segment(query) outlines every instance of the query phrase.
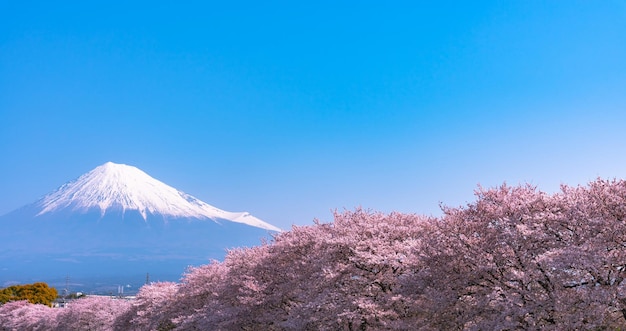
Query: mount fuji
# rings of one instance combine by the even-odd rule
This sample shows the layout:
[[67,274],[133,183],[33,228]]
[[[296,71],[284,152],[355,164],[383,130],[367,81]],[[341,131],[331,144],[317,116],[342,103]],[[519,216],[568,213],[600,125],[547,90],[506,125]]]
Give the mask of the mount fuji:
[[212,259],[221,259],[229,248],[257,245],[281,229],[244,212],[230,212],[219,209],[159,181],[134,166],[107,162],[61,187],[33,203],[0,217],[0,288],[4,283],[34,281],[69,277],[90,279],[123,276],[143,278],[148,273],[158,280],[177,280],[189,265],[205,264]]

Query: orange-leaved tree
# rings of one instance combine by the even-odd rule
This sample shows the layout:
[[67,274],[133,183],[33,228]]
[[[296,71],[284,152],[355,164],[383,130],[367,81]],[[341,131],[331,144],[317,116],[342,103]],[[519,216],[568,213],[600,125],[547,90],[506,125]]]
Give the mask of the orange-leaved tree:
[[0,290],[0,303],[5,303],[11,301],[27,300],[31,303],[36,304],[42,304],[50,306],[53,300],[57,298],[58,294],[56,289],[48,286],[46,283],[38,282],[38,283],[22,285],[15,285]]

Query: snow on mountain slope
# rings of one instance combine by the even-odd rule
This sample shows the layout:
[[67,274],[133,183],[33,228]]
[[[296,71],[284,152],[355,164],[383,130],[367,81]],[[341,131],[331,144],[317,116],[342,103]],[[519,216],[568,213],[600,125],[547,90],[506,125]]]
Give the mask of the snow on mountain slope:
[[86,212],[95,208],[100,210],[102,217],[110,210],[120,210],[124,211],[137,210],[146,221],[148,214],[161,215],[167,218],[187,218],[210,219],[214,221],[223,220],[246,224],[255,227],[273,231],[281,231],[280,229],[253,216],[246,212],[229,212],[219,209],[159,181],[153,178],[141,170],[132,166],[108,162],[62,186],[36,203],[40,209],[38,216],[63,210],[70,210],[74,212]]

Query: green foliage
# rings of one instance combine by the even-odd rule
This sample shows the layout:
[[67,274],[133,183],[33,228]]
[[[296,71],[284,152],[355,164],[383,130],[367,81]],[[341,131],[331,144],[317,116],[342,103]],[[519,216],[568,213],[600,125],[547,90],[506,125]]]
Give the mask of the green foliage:
[[0,303],[4,304],[5,303],[11,301],[27,300],[31,303],[36,304],[42,304],[50,306],[53,301],[58,297],[57,289],[49,287],[46,283],[38,282],[38,283],[22,285],[14,285],[0,290]]

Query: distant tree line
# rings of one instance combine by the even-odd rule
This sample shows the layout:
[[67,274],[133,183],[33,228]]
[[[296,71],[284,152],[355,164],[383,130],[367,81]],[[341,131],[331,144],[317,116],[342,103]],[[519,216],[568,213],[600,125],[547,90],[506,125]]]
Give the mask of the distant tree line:
[[134,301],[87,297],[64,309],[52,309],[19,301],[0,306],[0,329],[47,330],[419,330],[510,330],[517,329],[574,330],[626,329],[626,182],[621,180],[598,180],[584,186],[563,186],[557,194],[546,194],[529,185],[476,190],[476,202],[457,208],[443,207],[444,216],[432,217],[398,213],[384,214],[360,209],[335,214],[334,222],[295,227],[277,235],[270,244],[230,251],[225,260],[190,269],[179,283],[153,283],[142,287]]

